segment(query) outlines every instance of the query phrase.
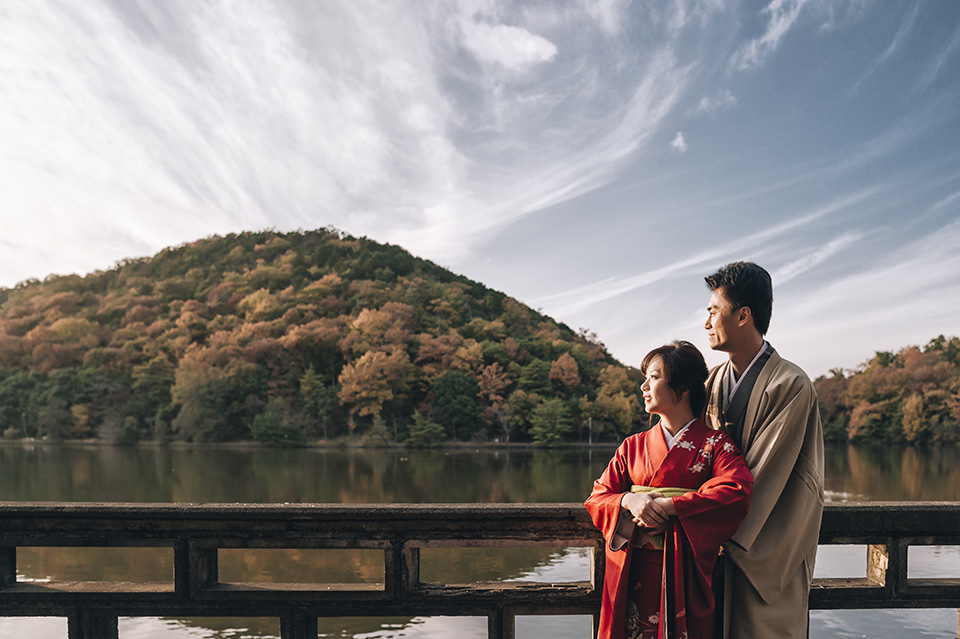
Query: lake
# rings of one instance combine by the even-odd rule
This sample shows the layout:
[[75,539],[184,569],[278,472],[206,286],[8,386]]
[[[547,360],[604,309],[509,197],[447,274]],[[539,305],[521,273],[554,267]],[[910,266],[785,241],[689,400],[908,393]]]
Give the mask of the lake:
[[[440,502],[582,502],[613,452],[613,447],[552,450],[468,448],[430,451],[355,449],[274,449],[214,447],[127,447],[11,444],[0,446],[0,501],[231,502],[421,503]],[[929,448],[828,446],[825,454],[827,501],[960,501],[960,448]],[[589,574],[589,558],[585,549],[526,548],[495,551],[438,551],[422,559],[424,580],[464,582],[493,579],[578,580]],[[170,579],[173,561],[165,553],[148,548],[106,553],[97,549],[35,548],[18,551],[19,580],[72,579],[117,579],[130,574],[142,579]],[[321,551],[278,551],[221,557],[225,580],[285,581],[293,567],[337,581],[377,581],[383,564],[366,550],[334,558]],[[955,637],[957,610],[917,611],[813,611],[810,637]],[[403,618],[399,619],[320,619],[320,637],[367,639],[457,637],[467,639],[486,637],[484,618]],[[228,639],[280,637],[276,619],[137,619],[121,619],[120,636],[124,639]],[[517,637],[564,639],[588,636],[589,621],[583,617],[518,618]],[[911,577],[960,575],[960,549],[954,546],[911,550]],[[865,569],[864,548],[824,547],[818,556],[817,577],[862,575]],[[21,636],[44,639],[67,637],[65,619],[0,619],[0,637]]]

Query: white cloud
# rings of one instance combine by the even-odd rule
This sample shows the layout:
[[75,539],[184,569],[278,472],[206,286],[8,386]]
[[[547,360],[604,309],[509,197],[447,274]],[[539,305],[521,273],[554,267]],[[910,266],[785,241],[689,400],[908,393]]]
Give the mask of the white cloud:
[[549,61],[557,55],[557,47],[548,40],[521,27],[511,26],[501,24],[495,25],[470,21],[465,21],[462,26],[465,46],[481,61],[496,63],[512,71],[521,71],[533,65]]
[[807,0],[774,0],[762,11],[769,16],[767,27],[763,35],[750,41],[741,47],[732,59],[732,65],[739,70],[744,70],[759,66],[763,63],[765,58],[777,49],[781,40],[794,24]]
[[697,106],[693,111],[694,115],[712,114],[718,111],[724,111],[734,107],[737,103],[736,97],[728,90],[718,93],[714,99],[706,96],[702,97]]
[[670,144],[671,148],[680,153],[686,152],[687,148],[687,144],[685,140],[684,136],[682,132],[677,132],[676,136],[673,139]]

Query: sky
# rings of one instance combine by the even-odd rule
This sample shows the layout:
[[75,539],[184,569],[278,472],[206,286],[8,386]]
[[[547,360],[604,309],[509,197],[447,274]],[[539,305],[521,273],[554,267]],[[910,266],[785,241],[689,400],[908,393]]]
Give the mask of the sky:
[[506,293],[572,327],[592,330],[619,361],[638,366],[646,351],[677,338],[695,342],[714,365],[703,327],[709,295],[702,278],[730,260],[755,260],[774,276],[774,310],[768,340],[814,378],[837,368],[854,369],[875,354],[960,333],[960,5],[957,1],[775,0],[770,2],[561,0],[242,0],[4,0],[0,10],[0,288],[52,274],[86,273],[211,235],[265,229],[288,231],[326,227],[396,245]]

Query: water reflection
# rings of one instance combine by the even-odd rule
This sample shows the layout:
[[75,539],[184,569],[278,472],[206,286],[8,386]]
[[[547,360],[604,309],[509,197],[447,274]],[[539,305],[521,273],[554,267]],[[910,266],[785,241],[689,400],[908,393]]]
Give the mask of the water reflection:
[[[0,445],[0,500],[23,501],[261,502],[379,503],[480,502],[576,502],[584,499],[613,452],[612,448],[583,448],[549,451],[529,449],[432,451],[320,449],[282,450],[241,448],[54,446]],[[960,500],[960,448],[870,447],[827,446],[826,451],[826,489],[832,500],[900,500],[911,501]]]
[[960,447],[933,447],[927,448],[885,445],[864,447],[842,446],[827,446],[825,453],[825,487],[829,495],[842,496],[843,501],[960,501]]

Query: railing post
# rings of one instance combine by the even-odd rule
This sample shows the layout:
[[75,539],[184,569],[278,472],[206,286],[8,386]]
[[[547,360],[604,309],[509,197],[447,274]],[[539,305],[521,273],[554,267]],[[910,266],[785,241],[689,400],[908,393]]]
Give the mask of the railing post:
[[420,548],[402,540],[395,540],[385,553],[385,591],[390,598],[398,598],[417,589],[420,583]]
[[174,548],[174,584],[175,592],[180,599],[188,599],[190,595],[190,550],[188,542],[183,541],[175,543]]
[[99,613],[92,613],[88,611],[80,610],[76,614],[68,616],[68,639],[118,639],[118,618],[114,615]]
[[281,617],[280,622],[280,633],[282,639],[318,639],[318,628],[317,617],[302,616],[300,613],[293,613],[292,615]]
[[408,593],[413,591],[419,587],[420,583],[420,548],[404,544],[401,556],[402,567],[401,584],[402,591]]
[[216,585],[218,581],[218,548],[197,547],[191,544],[189,551],[189,582],[191,595],[196,595],[202,590]]
[[494,612],[488,614],[488,639],[515,639],[515,615],[499,606]]
[[8,587],[16,584],[16,547],[4,547],[0,549],[0,587]]
[[909,544],[908,540],[900,538],[894,541],[890,558],[889,574],[893,579],[893,594],[894,598],[898,597],[903,593],[906,588],[908,580],[908,552]]

